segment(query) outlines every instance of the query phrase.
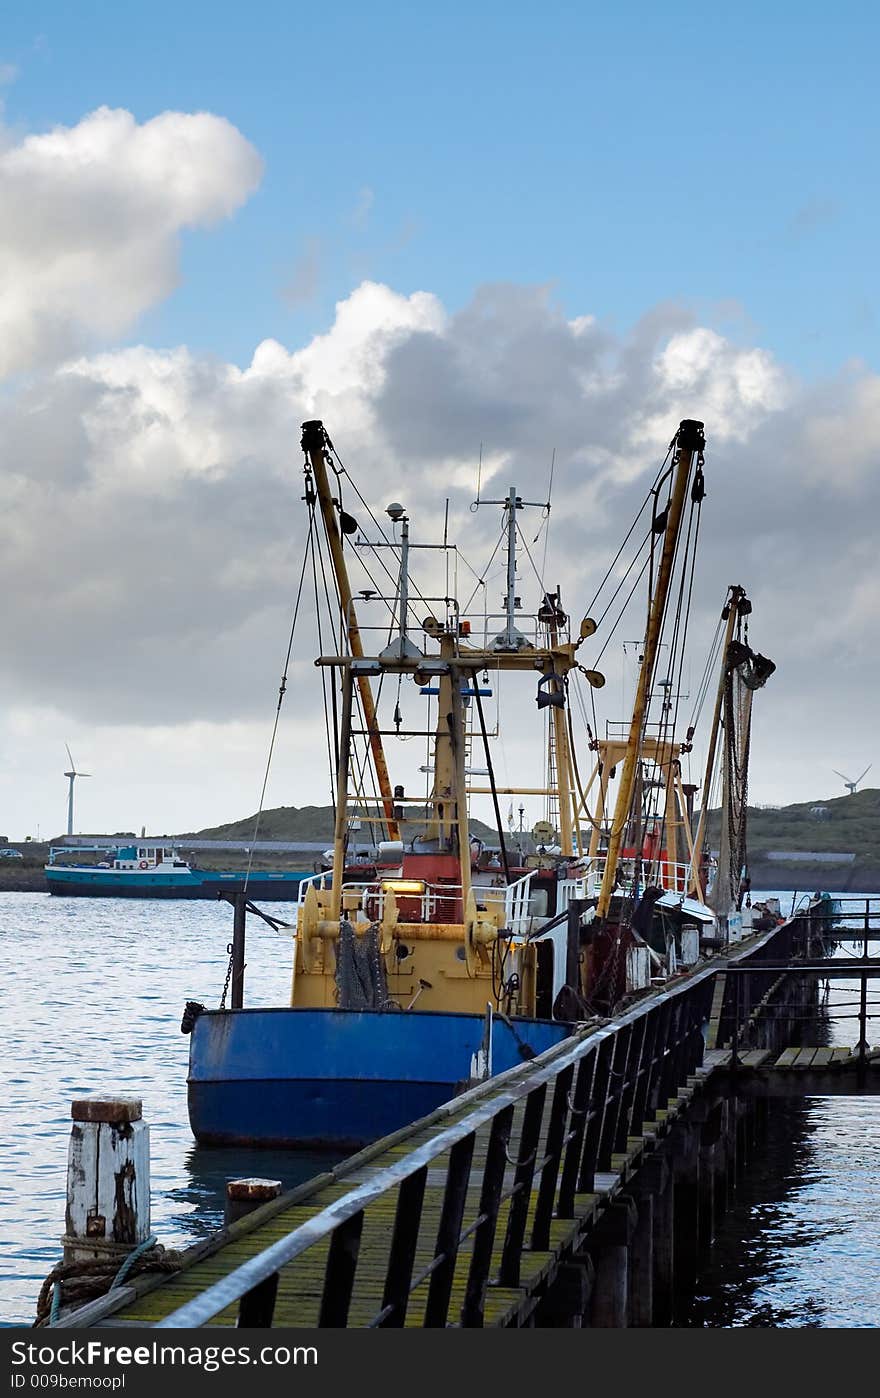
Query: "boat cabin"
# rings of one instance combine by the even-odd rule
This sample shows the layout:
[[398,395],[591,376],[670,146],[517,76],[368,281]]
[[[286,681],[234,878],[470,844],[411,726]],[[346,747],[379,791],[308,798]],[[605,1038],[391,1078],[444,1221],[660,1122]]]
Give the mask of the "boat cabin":
[[165,846],[142,845],[119,847],[115,852],[115,856],[110,867],[121,870],[149,870],[162,869],[165,873],[170,869],[188,869],[189,865],[173,848]]

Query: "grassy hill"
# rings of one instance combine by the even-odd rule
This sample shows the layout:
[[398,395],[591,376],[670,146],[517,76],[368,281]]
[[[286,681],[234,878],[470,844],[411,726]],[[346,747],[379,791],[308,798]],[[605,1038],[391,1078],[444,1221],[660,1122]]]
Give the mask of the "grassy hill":
[[[309,842],[325,841],[329,844],[333,840],[334,810],[329,806],[281,807],[263,811],[258,835],[261,840],[293,841],[299,839]],[[187,832],[192,838],[241,840],[245,844],[253,838],[256,816],[252,815],[240,820],[194,832]],[[491,844],[498,844],[497,832],[478,820],[470,820],[471,832]],[[421,827],[411,823],[404,823],[404,833],[408,838],[417,833]],[[363,836],[365,844],[370,840],[369,829],[364,821]],[[186,836],[180,836],[181,843]]]
[[[851,795],[793,804],[775,809],[750,807],[748,811],[748,846],[754,886],[807,886],[875,892],[880,891],[880,789],[868,788]],[[771,861],[765,857],[770,850],[777,852],[853,853],[856,857],[854,865]],[[714,849],[719,845],[720,811],[710,810],[708,814],[709,843]],[[796,875],[799,882],[791,885],[791,878]]]

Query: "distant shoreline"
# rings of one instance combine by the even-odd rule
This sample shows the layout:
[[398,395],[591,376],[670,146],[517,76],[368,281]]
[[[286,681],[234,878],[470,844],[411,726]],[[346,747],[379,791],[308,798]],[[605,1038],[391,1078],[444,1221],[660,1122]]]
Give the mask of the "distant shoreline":
[[[765,861],[758,859],[751,866],[751,881],[755,891],[779,889],[794,890],[801,892],[830,891],[855,895],[880,895],[880,870],[861,870],[847,866],[812,865],[801,862],[789,865],[779,861]],[[41,862],[26,863],[23,868],[17,861],[0,861],[0,892],[48,893],[48,886]]]

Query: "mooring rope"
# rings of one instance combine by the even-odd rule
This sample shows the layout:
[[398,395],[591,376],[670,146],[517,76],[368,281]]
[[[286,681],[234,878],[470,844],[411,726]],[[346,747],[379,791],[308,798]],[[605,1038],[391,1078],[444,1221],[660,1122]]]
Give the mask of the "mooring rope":
[[152,1235],[128,1255],[120,1266],[118,1258],[88,1260],[68,1263],[60,1262],[52,1268],[42,1285],[36,1305],[36,1316],[31,1328],[40,1328],[57,1320],[62,1301],[77,1306],[104,1295],[119,1286],[132,1274],[139,1275],[147,1271],[177,1272],[182,1264],[181,1254],[174,1250],[166,1250]]

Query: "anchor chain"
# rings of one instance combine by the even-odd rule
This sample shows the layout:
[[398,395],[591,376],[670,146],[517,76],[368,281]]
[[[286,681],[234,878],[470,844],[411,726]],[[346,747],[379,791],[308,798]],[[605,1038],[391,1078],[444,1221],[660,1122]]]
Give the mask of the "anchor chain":
[[231,980],[234,962],[233,942],[227,943],[227,952],[229,955],[229,960],[225,980],[221,994],[219,1008],[224,1011],[226,1007],[226,1000]]

